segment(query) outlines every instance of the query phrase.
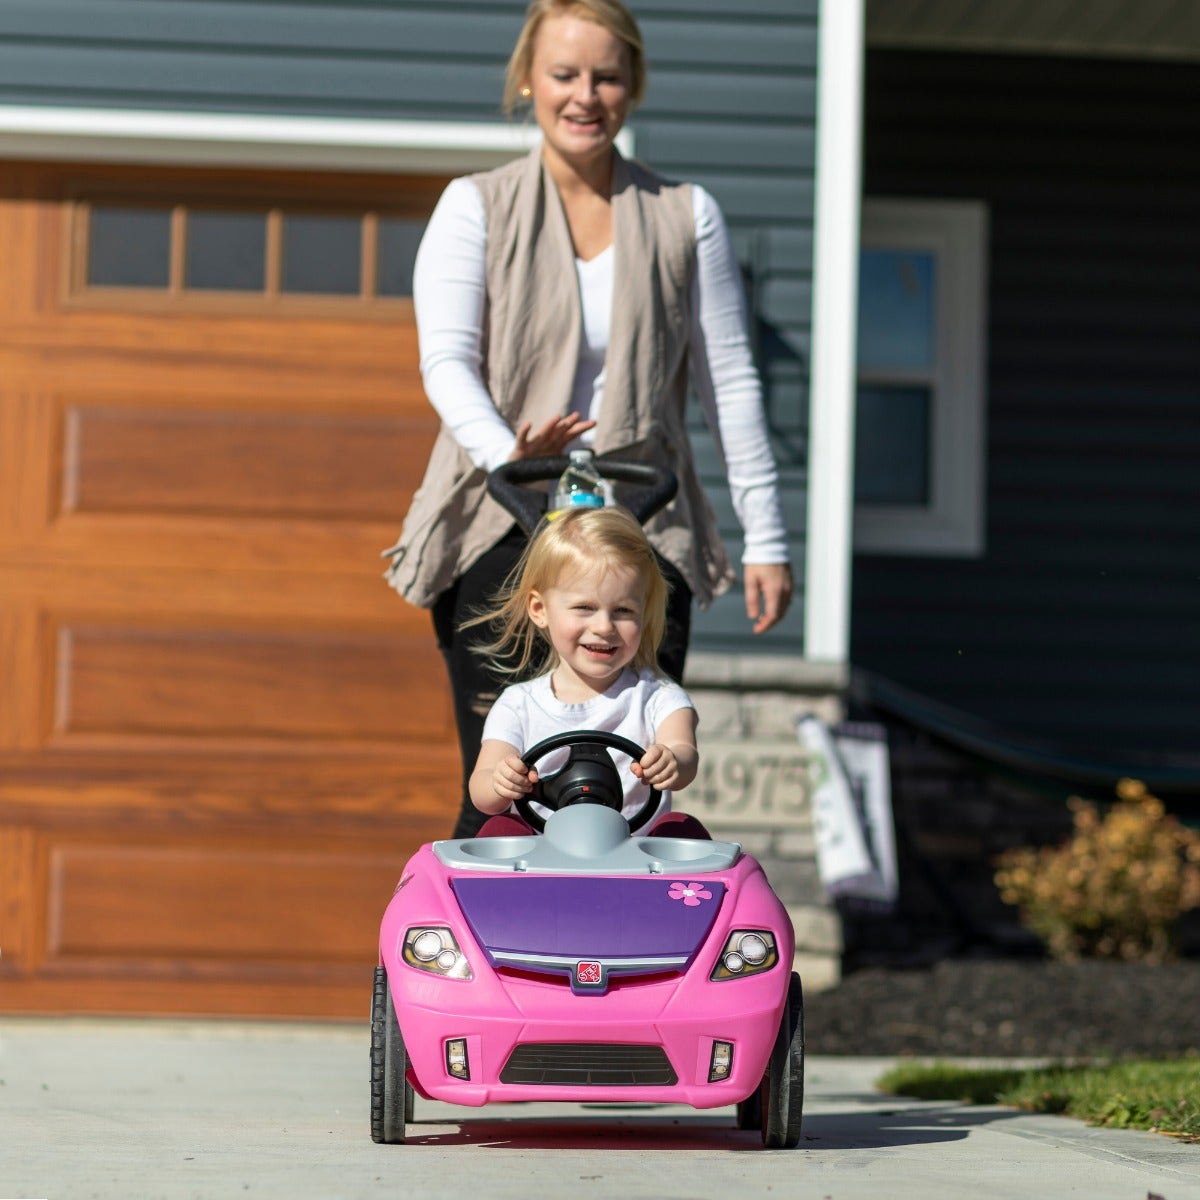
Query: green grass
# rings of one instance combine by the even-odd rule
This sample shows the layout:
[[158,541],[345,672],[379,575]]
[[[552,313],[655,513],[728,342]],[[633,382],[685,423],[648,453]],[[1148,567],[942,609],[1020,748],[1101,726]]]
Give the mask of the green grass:
[[1030,1068],[974,1068],[942,1063],[898,1065],[882,1077],[877,1086],[886,1093],[911,1097],[1007,1106],[1031,1112],[1062,1114],[1108,1128],[1149,1130],[1200,1143],[1200,1056],[1176,1060],[1132,1060],[1100,1065],[1058,1065]]

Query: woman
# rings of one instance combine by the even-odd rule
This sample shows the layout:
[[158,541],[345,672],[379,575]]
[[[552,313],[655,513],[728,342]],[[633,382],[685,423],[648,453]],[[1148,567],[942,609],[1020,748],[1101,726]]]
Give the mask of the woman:
[[693,595],[703,607],[735,579],[694,467],[684,421],[689,372],[725,461],[735,510],[746,534],[743,567],[747,615],[758,634],[782,619],[793,591],[787,544],[757,376],[748,344],[740,272],[720,210],[702,188],[663,179],[619,154],[613,141],[646,89],[642,42],[634,17],[618,0],[533,0],[507,69],[505,107],[528,102],[542,133],[541,144],[523,160],[449,184],[432,216],[417,257],[414,290],[424,385],[443,425],[392,557],[388,581],[411,602],[430,609],[451,677],[463,764],[463,807],[454,836],[472,836],[480,824],[466,786],[480,748],[482,725],[500,684],[458,629],[489,602],[524,548],[510,516],[486,495],[485,473],[503,461],[562,453],[572,444],[673,468],[681,484],[675,501],[646,524],[673,591],[660,664],[675,679],[682,677]]

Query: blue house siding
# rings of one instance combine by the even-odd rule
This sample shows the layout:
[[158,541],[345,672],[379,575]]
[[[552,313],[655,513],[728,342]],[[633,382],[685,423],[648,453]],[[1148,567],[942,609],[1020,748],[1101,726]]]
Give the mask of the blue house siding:
[[1195,753],[1195,730],[1200,724],[1200,505],[1196,504],[1200,449],[1200,172],[1190,148],[1200,143],[1200,65],[903,52],[879,50],[867,56],[864,192],[870,196],[956,197],[986,200],[991,221],[986,553],[978,560],[855,557],[851,662],[979,717],[1094,758]]
[[[498,106],[506,57],[522,21],[520,0],[408,2],[261,0],[9,0],[0,6],[0,104],[442,121],[503,122]],[[724,3],[659,0],[635,6],[647,43],[651,85],[645,106],[630,120],[638,155],[666,174],[698,181],[715,195],[726,214],[747,272],[758,354],[785,484],[785,501],[798,577],[802,568],[811,267],[818,0],[728,0]],[[741,595],[725,597],[697,621],[696,649],[798,654],[802,649],[803,582],[798,578],[801,595],[786,626],[764,643],[747,640]],[[742,548],[717,456],[696,414],[697,453],[735,562]]]

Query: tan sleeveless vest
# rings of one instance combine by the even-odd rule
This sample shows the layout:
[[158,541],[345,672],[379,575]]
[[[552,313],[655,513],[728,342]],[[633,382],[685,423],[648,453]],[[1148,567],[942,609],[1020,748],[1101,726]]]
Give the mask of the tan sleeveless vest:
[[[647,523],[647,534],[660,553],[680,570],[702,607],[731,584],[734,576],[696,472],[684,421],[687,392],[690,289],[695,268],[695,230],[690,186],[664,181],[640,165],[616,156],[613,181],[614,285],[605,386],[595,444],[597,454],[667,465],[679,476],[679,493],[670,506]],[[580,346],[582,318],[573,247],[559,195],[536,149],[526,157],[472,178],[483,198],[487,225],[486,292],[483,350],[485,385],[510,428],[528,419],[535,427],[568,409]],[[514,525],[513,518],[486,494],[485,477],[443,426],[436,441],[423,481],[415,495],[386,575],[390,584],[415,605],[426,607]]]

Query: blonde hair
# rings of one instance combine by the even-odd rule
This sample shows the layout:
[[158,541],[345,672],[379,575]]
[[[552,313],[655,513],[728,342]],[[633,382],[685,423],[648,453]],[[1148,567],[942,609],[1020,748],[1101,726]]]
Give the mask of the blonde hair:
[[623,43],[627,52],[631,76],[630,109],[636,108],[645,95],[647,73],[643,40],[634,16],[620,0],[531,0],[526,11],[525,21],[508,63],[502,97],[502,108],[511,114],[521,99],[521,91],[530,78],[537,34],[543,21],[548,17],[575,16],[599,24]]
[[654,550],[637,520],[625,508],[574,509],[542,522],[502,588],[495,606],[465,622],[463,628],[487,624],[498,630],[494,640],[475,647],[478,653],[489,656],[497,670],[515,676],[524,674],[532,665],[541,663],[538,647],[542,643],[549,652],[548,671],[559,662],[547,632],[533,623],[528,612],[530,597],[535,592],[543,593],[564,580],[599,567],[605,572],[617,566],[634,570],[643,600],[642,637],[631,666],[657,672],[657,653],[665,632],[668,587]]

